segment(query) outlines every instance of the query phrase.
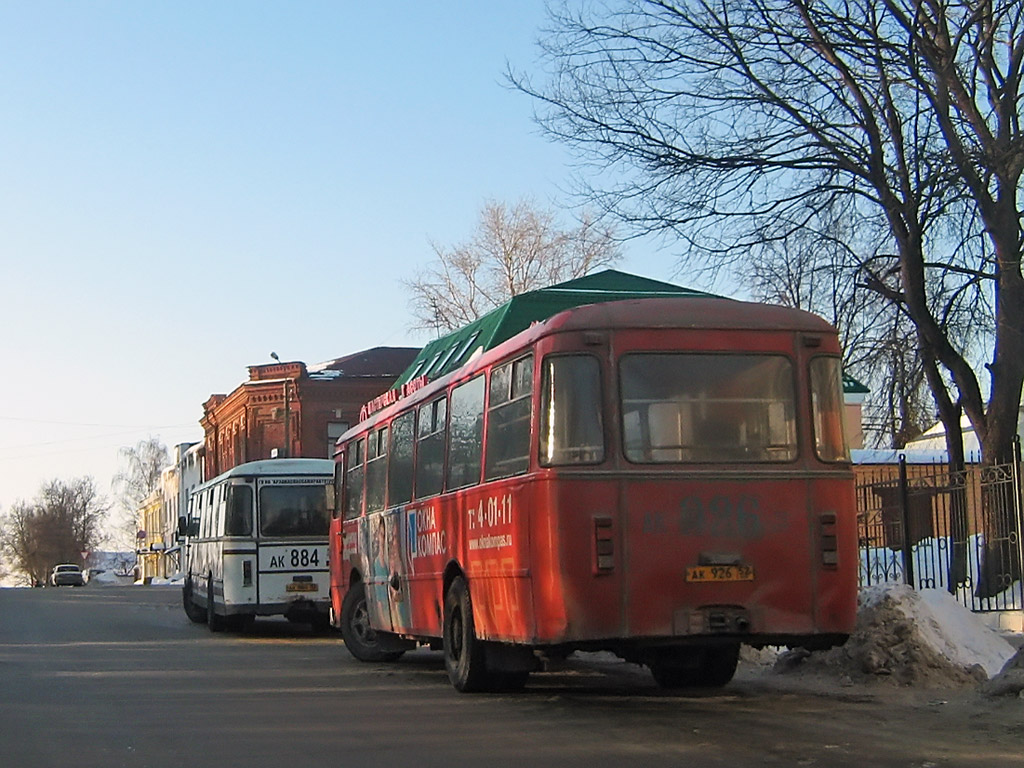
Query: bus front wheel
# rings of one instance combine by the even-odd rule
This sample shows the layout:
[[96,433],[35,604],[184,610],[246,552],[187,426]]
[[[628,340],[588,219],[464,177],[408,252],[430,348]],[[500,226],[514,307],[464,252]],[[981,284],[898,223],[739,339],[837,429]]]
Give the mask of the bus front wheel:
[[462,577],[456,577],[449,588],[445,598],[443,634],[445,667],[452,685],[461,692],[473,692],[486,690],[490,681],[486,664],[485,648],[482,642],[476,638],[473,617],[471,600],[468,586]]
[[404,652],[384,650],[381,646],[380,639],[371,626],[364,585],[361,581],[350,585],[342,603],[341,614],[341,632],[346,647],[357,660],[369,662],[394,661]]

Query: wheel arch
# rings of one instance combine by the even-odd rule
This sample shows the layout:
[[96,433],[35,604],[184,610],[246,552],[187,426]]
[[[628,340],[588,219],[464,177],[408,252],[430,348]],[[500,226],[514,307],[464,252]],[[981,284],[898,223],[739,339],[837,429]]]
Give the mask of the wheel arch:
[[359,568],[354,566],[350,570],[348,574],[346,590],[351,588],[353,585],[362,581],[362,576]]
[[460,577],[465,581],[468,587],[469,581],[460,563],[455,560],[450,560],[446,566],[443,574],[442,591],[441,599],[442,605],[455,578]]

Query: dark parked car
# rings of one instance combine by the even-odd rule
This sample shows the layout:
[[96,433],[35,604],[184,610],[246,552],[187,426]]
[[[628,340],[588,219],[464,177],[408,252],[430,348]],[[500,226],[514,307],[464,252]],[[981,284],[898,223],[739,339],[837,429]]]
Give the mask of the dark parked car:
[[85,582],[82,570],[78,565],[70,564],[59,564],[54,567],[51,574],[50,581],[53,586],[83,586]]

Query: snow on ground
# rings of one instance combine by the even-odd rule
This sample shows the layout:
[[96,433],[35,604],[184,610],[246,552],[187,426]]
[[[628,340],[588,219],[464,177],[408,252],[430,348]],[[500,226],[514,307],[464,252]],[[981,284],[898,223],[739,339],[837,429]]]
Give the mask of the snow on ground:
[[[166,578],[162,577],[156,577],[152,578],[148,585],[153,586],[162,586],[181,587],[184,582],[184,578],[183,574],[179,573]],[[146,582],[136,581],[135,585],[141,585]]]
[[928,687],[964,687],[986,682],[999,674],[1016,653],[1015,647],[944,591],[936,589],[913,590],[905,585],[883,585],[862,589],[856,629],[844,646],[822,652],[810,653],[798,649],[780,654],[775,664],[776,671],[795,674],[814,674],[838,678],[844,684],[886,679],[898,684]]
[[97,572],[90,572],[87,584],[95,586],[123,586],[131,584],[132,580],[131,576],[119,575],[112,571],[106,570]]

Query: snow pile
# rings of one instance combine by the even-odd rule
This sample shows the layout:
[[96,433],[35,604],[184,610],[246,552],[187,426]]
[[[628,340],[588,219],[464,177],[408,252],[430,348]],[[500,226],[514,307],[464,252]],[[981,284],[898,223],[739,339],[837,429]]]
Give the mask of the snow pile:
[[993,696],[1013,695],[1024,696],[1024,649],[1021,649],[1005,664],[1001,672],[995,676],[983,686],[983,691],[986,695]]
[[[182,574],[178,573],[169,577],[153,577],[147,584],[151,586],[162,586],[181,587],[184,582],[184,578]],[[136,582],[136,584],[141,584],[144,582]]]
[[916,591],[905,585],[887,585],[868,588],[861,592],[856,629],[844,646],[825,652],[809,654],[799,650],[786,653],[780,656],[775,668],[779,671],[833,672],[845,681],[887,679],[900,684],[943,687],[974,685],[998,674],[1015,652],[1013,646],[984,624],[945,591],[934,589]]
[[991,629],[980,623],[978,618],[946,591],[937,589],[927,589],[915,592],[904,586],[903,591],[918,599],[922,610],[911,612],[916,602],[912,599],[901,601],[902,607],[915,622],[926,642],[954,663],[964,667],[981,666],[989,678],[997,674],[1015,651],[1013,646]]
[[125,577],[119,576],[112,571],[106,570],[95,572],[90,572],[89,578],[87,584],[95,586],[120,586],[130,582]]

